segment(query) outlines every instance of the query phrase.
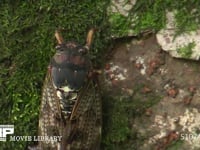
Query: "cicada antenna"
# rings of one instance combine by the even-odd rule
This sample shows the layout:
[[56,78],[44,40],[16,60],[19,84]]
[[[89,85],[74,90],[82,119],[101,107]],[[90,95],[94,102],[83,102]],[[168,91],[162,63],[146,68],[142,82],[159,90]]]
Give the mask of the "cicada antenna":
[[93,28],[91,29],[90,29],[87,35],[86,42],[85,48],[86,46],[87,50],[88,48],[89,50],[92,43],[94,33],[96,30],[97,29]]
[[64,42],[64,40],[59,30],[56,30],[55,32],[55,36],[58,43],[59,44],[63,44]]

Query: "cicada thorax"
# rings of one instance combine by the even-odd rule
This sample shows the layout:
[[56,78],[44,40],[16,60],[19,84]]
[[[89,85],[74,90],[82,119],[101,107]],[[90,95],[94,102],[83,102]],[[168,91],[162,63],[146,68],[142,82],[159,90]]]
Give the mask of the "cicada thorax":
[[91,63],[89,59],[85,53],[86,49],[83,47],[74,42],[67,42],[56,47],[57,51],[55,55],[53,57],[49,66],[49,72],[51,76],[51,80],[53,83],[54,88],[56,92],[57,97],[58,97],[61,110],[62,114],[62,116],[65,119],[69,118],[71,114],[78,97],[78,94],[87,82],[88,80],[88,74],[92,68],[91,67]]

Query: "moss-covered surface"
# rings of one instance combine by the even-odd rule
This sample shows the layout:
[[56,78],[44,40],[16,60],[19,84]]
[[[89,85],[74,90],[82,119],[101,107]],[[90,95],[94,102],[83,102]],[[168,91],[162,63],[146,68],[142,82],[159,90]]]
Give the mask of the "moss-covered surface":
[[175,11],[176,30],[177,34],[180,34],[184,32],[187,32],[196,30],[199,26],[200,2],[195,0],[191,1],[183,1],[179,0],[175,2],[171,0],[152,0],[148,1],[144,0],[137,0],[135,5],[133,7],[129,12],[127,16],[123,16],[123,15],[120,16],[118,12],[114,13],[111,13],[110,18],[111,25],[112,29],[112,35],[119,37],[127,36],[129,34],[128,33],[132,35],[136,35],[139,33],[146,31],[151,31],[156,32],[165,27],[166,23],[166,11]]
[[[133,121],[135,117],[138,117],[145,114],[145,111],[150,107],[157,103],[161,100],[161,96],[154,92],[152,92],[145,94],[142,92],[144,87],[143,83],[138,83],[137,86],[133,87],[133,92],[131,95],[127,95],[127,94],[119,90],[118,93],[113,95],[111,91],[107,93],[105,92],[104,91],[103,102],[103,107],[104,111],[103,116],[104,120],[103,121],[103,131],[102,148],[105,150],[119,150],[123,149],[130,150],[137,150],[138,146],[143,142],[145,137],[139,136],[136,130],[134,130],[133,125]],[[105,90],[108,91],[110,90]]]
[[129,33],[130,32],[132,31],[130,27],[132,26],[130,25],[134,22],[131,21],[131,17],[127,17],[122,15],[123,14],[118,13],[114,13],[109,16],[109,21],[111,24],[112,25],[111,29],[111,33],[114,35],[121,36],[127,36]]
[[193,48],[196,46],[195,42],[192,42],[187,45],[182,47],[181,47],[177,49],[178,55],[179,53],[182,57],[183,58],[190,58],[193,52]]
[[182,146],[184,142],[180,140],[178,140],[173,142],[167,147],[167,149],[165,150],[176,150],[181,149]]
[[[0,118],[0,124],[15,124],[15,135],[37,135],[38,116],[42,84],[50,58],[53,54],[55,45],[54,32],[56,28],[63,28],[63,35],[65,39],[74,39],[84,44],[87,31],[92,27],[98,28],[92,47],[91,58],[97,66],[101,66],[102,61],[106,53],[106,48],[109,42],[110,34],[126,35],[130,27],[137,34],[145,30],[150,30],[157,31],[165,26],[165,14],[166,10],[177,10],[176,18],[177,24],[177,32],[180,33],[184,31],[194,30],[198,27],[200,10],[200,1],[175,1],[169,0],[165,1],[159,0],[152,1],[138,0],[135,6],[128,17],[128,21],[123,17],[118,14],[113,14],[113,17],[108,18],[106,10],[109,5],[109,0],[85,0],[79,1],[71,0],[23,1],[18,0],[14,1],[7,0],[0,3],[0,60]],[[147,108],[159,101],[160,97],[154,94],[147,97],[142,97],[136,92],[131,96],[113,97],[105,92],[103,97],[103,104],[104,118],[102,143],[103,149],[114,150],[128,149],[135,150],[143,140],[141,136],[135,143],[138,134],[130,129],[131,123],[129,118],[140,115]],[[14,150],[23,150],[31,143],[22,141],[20,142],[0,142],[0,149],[5,150],[13,149]],[[132,27],[132,17],[138,16],[134,23]],[[136,91],[142,87],[134,87],[133,90]],[[140,101],[148,98],[153,98],[148,101]],[[107,24],[110,19],[113,24]]]
[[[54,52],[54,48],[56,43],[54,36],[55,29],[64,27],[63,34],[66,40],[73,39],[84,45],[87,32],[92,27],[98,28],[92,48],[91,57],[98,66],[105,52],[105,48],[108,42],[109,32],[107,25],[106,7],[108,6],[108,1],[103,1],[99,0],[95,1],[87,0],[81,1],[67,0],[27,1],[22,1],[18,0],[16,1],[1,1],[0,6],[0,53],[1,51],[0,58],[0,86],[1,84],[0,93],[0,124],[15,124],[15,135],[27,135],[31,136],[37,134],[38,115],[39,109],[42,84],[50,58]],[[0,142],[0,150],[6,150],[10,149],[17,150],[22,150],[30,143],[24,142]]]

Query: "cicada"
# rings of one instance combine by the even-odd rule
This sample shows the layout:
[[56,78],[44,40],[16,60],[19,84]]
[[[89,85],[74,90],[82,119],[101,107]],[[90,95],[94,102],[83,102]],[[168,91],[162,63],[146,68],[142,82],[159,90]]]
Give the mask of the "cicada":
[[101,93],[98,78],[98,72],[94,70],[92,63],[89,57],[89,52],[91,45],[93,37],[94,29],[90,29],[88,33],[86,39],[86,44],[82,45],[78,43],[73,41],[65,42],[59,31],[54,32],[58,43],[56,47],[56,51],[49,64],[48,69],[44,83],[42,95],[40,112],[39,119],[39,137],[43,138],[43,140],[39,140],[39,148],[42,150],[98,150],[100,147],[101,134],[102,120],[102,110]]

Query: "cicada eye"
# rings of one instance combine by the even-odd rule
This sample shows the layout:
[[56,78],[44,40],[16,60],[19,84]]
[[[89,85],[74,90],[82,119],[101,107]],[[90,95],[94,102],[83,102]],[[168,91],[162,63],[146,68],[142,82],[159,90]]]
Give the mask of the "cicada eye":
[[61,45],[58,45],[55,47],[57,51],[58,50],[61,48]]
[[62,51],[62,46],[61,45],[57,45],[56,48],[56,50],[61,51]]
[[59,44],[54,48],[58,51],[64,51],[65,48],[63,44]]
[[81,48],[77,51],[82,54],[86,54],[87,52],[88,51],[84,48]]
[[77,50],[81,53],[85,51],[85,50],[81,48],[82,49]]

